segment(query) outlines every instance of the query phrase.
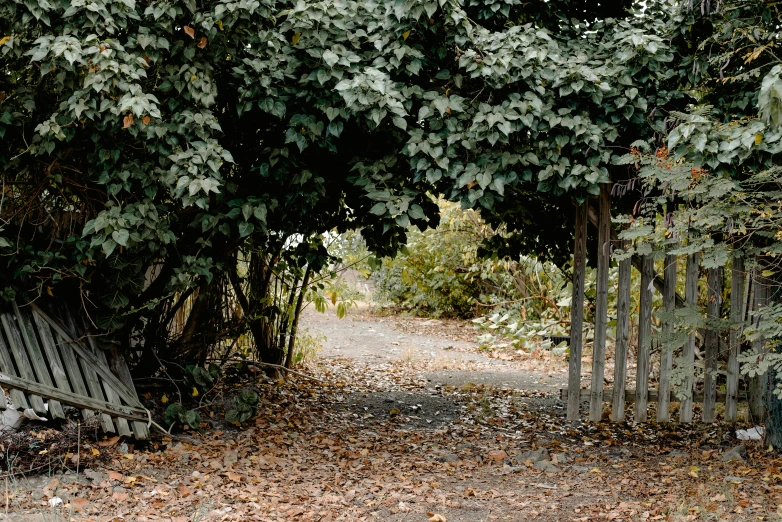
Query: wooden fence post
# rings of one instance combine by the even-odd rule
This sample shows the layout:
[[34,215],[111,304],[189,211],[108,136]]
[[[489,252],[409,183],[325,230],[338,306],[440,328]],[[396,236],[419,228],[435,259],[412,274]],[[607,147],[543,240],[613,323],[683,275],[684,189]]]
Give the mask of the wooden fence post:
[[602,416],[605,360],[605,351],[607,330],[608,298],[608,280],[610,264],[611,208],[611,183],[602,183],[600,189],[598,232],[598,241],[595,314],[595,325],[589,418],[590,421],[600,421]]
[[567,420],[572,423],[578,423],[579,419],[581,368],[582,345],[583,335],[583,310],[586,249],[587,209],[588,201],[577,205],[576,211],[573,274],[573,286],[571,308],[571,319],[568,391]]
[[[629,339],[629,316],[632,261],[629,257],[619,262],[619,268],[617,298],[617,312],[614,381],[612,412],[612,421],[624,421],[625,394],[627,365],[627,358]],[[627,246],[626,241],[623,247]]]
[[[705,332],[704,355],[704,399],[701,418],[704,423],[710,423],[716,421],[716,376],[718,364],[719,346],[719,330],[715,327],[708,327]],[[707,269],[707,316],[712,321],[717,321],[720,315],[722,282],[721,269],[716,267]]]
[[[694,367],[694,359],[696,335],[694,331],[689,334],[688,340],[684,347],[682,357],[685,369],[685,377],[683,385],[685,398],[680,402],[680,422],[689,423],[693,421]],[[691,254],[687,257],[685,291],[685,298],[687,306],[697,306],[699,267],[699,254]]]
[[[764,401],[765,395],[768,385],[768,373],[764,374],[758,375],[750,379],[749,388],[749,412],[751,417],[750,421],[756,424],[762,425],[765,419],[765,406]],[[762,275],[762,266],[759,262],[753,270],[753,274],[752,285],[754,289],[754,301],[753,310],[757,313],[767,302],[768,289],[767,282]],[[759,338],[752,342],[752,348],[757,352],[762,353],[766,351],[765,344],[765,339]]]
[[739,368],[738,357],[740,349],[742,331],[744,299],[744,281],[745,277],[744,258],[735,256],[732,261],[731,288],[731,309],[730,313],[731,325],[729,340],[729,349],[727,369],[725,421],[735,422],[737,415],[737,400],[739,377]]
[[[677,256],[669,254],[665,256],[664,265],[664,272],[665,278],[663,296],[663,307],[667,316],[663,329],[665,333],[669,335],[673,333],[674,327],[673,315],[675,310],[677,273]],[[658,422],[669,422],[669,417],[670,394],[671,386],[670,373],[672,368],[673,354],[673,349],[662,345],[661,352],[659,386],[659,399],[656,418]]]
[[648,388],[650,365],[650,352],[652,307],[654,268],[654,259],[648,255],[642,258],[641,283],[639,309],[639,324],[636,386],[635,422],[646,422],[648,415],[647,409],[648,403]]

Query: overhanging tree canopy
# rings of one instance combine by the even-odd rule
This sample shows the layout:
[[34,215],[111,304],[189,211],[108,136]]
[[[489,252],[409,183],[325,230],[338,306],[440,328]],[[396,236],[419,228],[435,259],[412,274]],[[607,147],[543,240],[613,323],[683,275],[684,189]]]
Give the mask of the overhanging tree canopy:
[[[2,247],[14,272],[41,293],[58,292],[55,283],[68,280],[89,291],[106,328],[119,328],[127,311],[152,308],[178,291],[234,268],[237,248],[248,244],[258,251],[280,248],[291,237],[308,237],[333,228],[362,227],[373,249],[388,252],[403,241],[405,226],[435,223],[437,209],[427,195],[435,192],[500,215],[522,207],[531,193],[582,200],[608,179],[613,157],[635,140],[648,138],[664,119],[658,108],[680,96],[681,68],[669,68],[679,58],[665,23],[674,11],[656,7],[610,19],[603,16],[614,7],[597,2],[460,2],[456,0],[384,3],[331,0],[319,2],[75,1],[9,2],[0,6],[3,61],[0,118],[4,149],[0,162],[6,186]],[[303,252],[306,261],[323,263],[325,253],[316,246]],[[562,238],[539,236],[532,243],[541,251]],[[562,208],[545,195],[539,208]]]

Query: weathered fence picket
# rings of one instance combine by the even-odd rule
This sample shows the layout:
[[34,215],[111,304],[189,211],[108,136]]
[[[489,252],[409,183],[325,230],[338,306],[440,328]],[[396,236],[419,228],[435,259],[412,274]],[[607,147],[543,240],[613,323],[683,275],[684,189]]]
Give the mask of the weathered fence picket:
[[598,233],[598,240],[595,312],[595,325],[593,349],[593,357],[589,419],[593,421],[600,420],[602,416],[604,372],[605,368],[605,351],[607,332],[608,306],[608,284],[611,253],[610,249],[611,231],[611,188],[610,184],[605,183],[600,186]]
[[[669,335],[673,333],[674,329],[673,313],[675,309],[675,305],[677,274],[677,259],[675,255],[666,255],[664,262],[664,272],[665,278],[663,296],[663,308],[667,315],[664,324],[663,331]],[[660,395],[656,417],[658,422],[668,422],[670,416],[669,412],[671,384],[670,373],[672,369],[673,351],[664,347],[661,349],[660,362],[659,391]]]
[[647,394],[650,369],[652,308],[654,269],[654,262],[652,256],[644,256],[642,260],[641,283],[639,306],[639,316],[636,385],[637,396],[635,404],[635,422],[646,422],[648,415]]
[[740,349],[740,340],[742,331],[741,324],[744,320],[744,300],[745,278],[744,259],[736,256],[732,261],[730,314],[731,324],[729,339],[729,350],[727,367],[725,420],[731,422],[735,421],[737,417],[737,396],[739,380],[739,368],[738,357]]
[[580,390],[583,331],[583,310],[586,255],[587,213],[588,201],[577,205],[576,212],[576,222],[573,271],[573,288],[571,306],[572,319],[571,326],[568,388],[572,393],[567,406],[567,420],[574,423],[580,421],[580,396],[576,392]]

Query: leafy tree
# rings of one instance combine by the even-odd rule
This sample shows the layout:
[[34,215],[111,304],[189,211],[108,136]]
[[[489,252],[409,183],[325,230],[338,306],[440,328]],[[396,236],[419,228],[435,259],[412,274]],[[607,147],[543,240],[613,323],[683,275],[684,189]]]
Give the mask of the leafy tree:
[[[286,330],[273,325],[292,324],[272,282],[278,262],[294,268],[288,288],[298,288],[307,269],[320,270],[329,259],[318,238],[323,231],[360,227],[371,249],[390,254],[404,241],[406,227],[436,225],[438,209],[427,194],[439,194],[511,222],[526,246],[561,260],[571,197],[581,202],[608,180],[618,149],[663,128],[662,106],[682,98],[683,66],[667,22],[679,12],[662,2],[635,11],[622,1],[619,19],[606,17],[616,4],[562,0],[552,2],[427,0],[378,4],[371,1],[265,2],[90,0],[25,2],[14,0],[1,4],[0,132],[4,146],[0,161],[5,185],[3,249],[17,284],[31,292],[82,301],[99,328],[113,332],[113,340],[127,346],[145,346],[170,326],[187,295],[206,311],[229,298],[238,300],[243,312],[218,325],[229,331],[249,329],[269,361],[280,361]],[[546,229],[528,235],[535,209],[546,210]],[[188,345],[202,312],[192,315],[182,346]]]

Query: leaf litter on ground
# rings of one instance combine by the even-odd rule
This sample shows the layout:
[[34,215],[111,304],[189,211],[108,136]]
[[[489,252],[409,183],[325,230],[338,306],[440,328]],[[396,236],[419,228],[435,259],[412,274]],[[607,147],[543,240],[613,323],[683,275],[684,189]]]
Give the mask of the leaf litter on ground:
[[[748,520],[775,520],[782,500],[782,460],[750,440],[733,461],[722,458],[737,445],[728,427],[694,424],[689,426],[598,422],[572,427],[566,424],[561,401],[542,391],[507,390],[485,385],[435,386],[417,369],[401,361],[377,363],[338,358],[310,363],[306,371],[328,384],[291,376],[283,382],[253,378],[241,385],[255,387],[260,397],[258,414],[240,428],[221,420],[219,413],[202,424],[202,429],[173,437],[157,437],[145,447],[121,449],[115,438],[94,442],[104,459],[91,461],[84,476],[59,481],[54,488],[40,488],[37,477],[15,479],[6,496],[10,512],[35,514],[47,511],[85,521],[123,520],[348,521],[445,520],[449,522],[495,520]],[[50,501],[56,497],[65,501],[53,507]]]

